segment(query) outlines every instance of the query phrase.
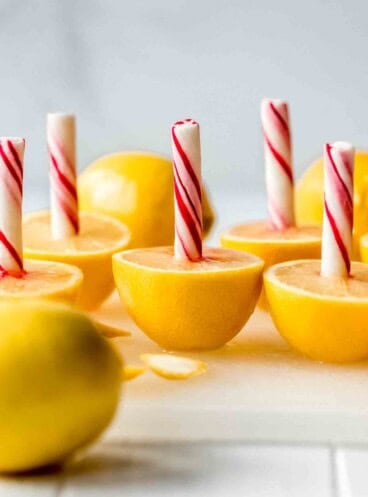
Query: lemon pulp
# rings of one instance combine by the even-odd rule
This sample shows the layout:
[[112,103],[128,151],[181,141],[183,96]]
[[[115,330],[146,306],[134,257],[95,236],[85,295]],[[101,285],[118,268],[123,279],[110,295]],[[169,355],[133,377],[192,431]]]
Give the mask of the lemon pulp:
[[21,276],[16,276],[9,274],[5,274],[0,277],[0,297],[13,299],[36,298],[45,298],[72,301],[76,298],[79,289],[82,283],[83,276],[80,270],[73,266],[65,264],[52,262],[29,260],[24,260],[24,272]]
[[291,286],[317,295],[346,298],[352,297],[355,298],[362,298],[368,301],[368,266],[352,262],[350,278],[326,277],[322,276],[320,272],[320,261],[315,261],[303,261],[295,262],[291,265],[286,265],[278,267],[273,272],[274,276],[280,280],[285,285]]
[[122,244],[126,244],[127,232],[123,225],[106,216],[98,216],[88,213],[80,213],[80,230],[78,234],[65,239],[54,240],[51,233],[50,212],[41,212],[28,215],[23,226],[23,231],[24,243],[29,250],[55,252],[65,254],[73,254],[81,252],[91,253],[104,251],[119,250]]
[[127,252],[123,254],[123,258],[127,261],[148,268],[160,270],[191,272],[197,272],[224,271],[243,267],[259,261],[253,255],[224,249],[220,250],[215,248],[205,248],[202,259],[198,261],[192,261],[184,259],[178,259],[174,257],[174,251],[173,247],[156,247],[148,250],[142,249]]
[[320,239],[320,228],[311,226],[301,227],[289,227],[283,230],[276,230],[266,221],[259,221],[257,222],[242,224],[232,227],[226,232],[226,236],[230,238],[232,237],[242,239],[249,239],[254,241],[258,240],[262,243],[266,243],[269,241],[275,241],[288,243],[293,241],[318,240]]

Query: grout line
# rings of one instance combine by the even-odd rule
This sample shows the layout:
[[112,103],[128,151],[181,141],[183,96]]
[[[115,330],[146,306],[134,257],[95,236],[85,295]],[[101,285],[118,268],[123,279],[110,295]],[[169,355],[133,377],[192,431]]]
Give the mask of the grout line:
[[330,464],[329,465],[330,479],[331,497],[340,497],[339,492],[337,486],[337,478],[338,480],[337,471],[338,471],[335,462],[336,449],[334,446],[330,446],[328,450],[329,450],[329,460]]
[[353,497],[350,481],[347,469],[346,462],[345,454],[343,448],[331,448],[331,463],[332,485],[332,493],[333,497]]

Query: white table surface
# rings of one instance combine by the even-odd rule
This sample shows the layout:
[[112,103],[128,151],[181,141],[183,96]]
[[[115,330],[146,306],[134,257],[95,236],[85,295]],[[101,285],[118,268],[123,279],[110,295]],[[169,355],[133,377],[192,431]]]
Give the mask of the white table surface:
[[[0,477],[0,497],[98,497],[118,497],[172,496],[179,497],[189,495],[193,497],[208,495],[218,496],[277,497],[368,497],[368,480],[365,473],[368,462],[368,451],[364,447],[322,446],[307,445],[259,444],[174,442],[168,443],[119,443],[103,440],[86,452],[81,454],[62,471],[41,475],[14,478],[10,477]],[[261,196],[248,197],[215,195],[217,208],[221,210],[220,225],[224,226],[228,224],[265,215]],[[36,201],[28,200],[27,207],[34,206],[40,207],[45,200],[45,195],[40,194]]]

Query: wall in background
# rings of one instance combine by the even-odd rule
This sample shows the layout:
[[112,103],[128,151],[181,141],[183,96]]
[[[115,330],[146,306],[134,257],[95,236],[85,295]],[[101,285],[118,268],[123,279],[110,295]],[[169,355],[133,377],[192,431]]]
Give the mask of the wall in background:
[[368,5],[365,0],[310,0],[306,2],[291,0],[125,0],[72,0],[24,1],[15,4],[12,0],[0,0],[1,75],[0,80],[0,135],[23,135],[27,138],[26,167],[27,195],[40,189],[46,197],[47,169],[45,142],[45,113],[54,110],[74,111],[78,114],[79,168],[100,154],[121,149],[150,149],[166,153],[170,151],[169,126],[175,119],[190,116],[200,121],[202,128],[203,164],[205,178],[212,188],[235,188],[245,191],[263,189],[262,147],[259,120],[259,101],[264,96],[287,98],[290,103],[293,128],[295,167],[298,174],[321,150],[324,141],[339,139],[351,140],[357,145],[368,147],[368,72],[367,55],[368,29],[367,25]]

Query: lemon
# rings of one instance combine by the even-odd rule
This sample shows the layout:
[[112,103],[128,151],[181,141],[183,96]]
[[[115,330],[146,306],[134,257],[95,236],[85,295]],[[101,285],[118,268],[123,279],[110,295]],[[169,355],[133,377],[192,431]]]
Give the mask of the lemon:
[[62,240],[54,240],[51,235],[50,224],[50,215],[47,211],[25,214],[23,224],[23,249],[25,256],[34,259],[59,261],[75,265],[80,268],[84,276],[83,284],[76,304],[85,309],[93,309],[102,303],[111,293],[114,288],[111,259],[111,255],[127,247],[130,237],[128,230],[125,225],[109,217],[98,214],[80,212],[80,232],[75,236]]
[[26,471],[62,462],[76,450],[90,443],[106,428],[113,416],[120,396],[122,363],[117,354],[104,338],[98,333],[88,318],[64,305],[44,302],[23,302],[0,304],[0,438],[1,442],[0,459],[0,470],[4,472]]
[[[253,254],[261,258],[265,263],[265,268],[277,263],[289,260],[309,258],[319,258],[321,251],[321,237],[320,228],[314,227],[294,227],[288,228],[282,231],[278,231],[271,228],[268,222],[264,221],[237,225],[223,232],[220,237],[222,247],[240,250]],[[263,309],[268,309],[267,300],[263,289],[258,304]]]
[[24,259],[24,272],[20,275],[14,275],[7,273],[0,277],[0,300],[9,300],[22,301],[25,299],[43,299],[60,301],[70,303],[74,303],[79,294],[83,279],[83,274],[77,267],[67,264],[44,261],[39,261]]
[[[148,247],[172,244],[174,239],[173,169],[171,161],[164,157],[153,153],[137,152],[121,152],[101,157],[87,168],[78,179],[78,191],[80,208],[85,211],[96,212],[112,216],[124,223],[129,227],[132,237],[130,247]],[[205,190],[203,191],[202,207],[203,212],[204,236],[209,232],[214,220],[214,214]]]
[[360,238],[360,251],[361,259],[364,263],[368,263],[368,234],[367,234]]
[[277,328],[282,336],[297,350],[315,360],[340,363],[357,361],[368,357],[368,266],[362,263],[356,262],[352,263],[352,269],[350,278],[329,278],[320,275],[320,261],[291,261],[273,266],[266,271],[264,277],[266,292],[270,307],[271,315]]
[[[322,224],[323,214],[323,159],[320,158],[311,165],[304,174],[298,183],[296,190],[296,200],[295,205],[297,222],[300,224]],[[359,150],[355,154],[354,181],[354,228],[353,232],[354,240],[354,258],[359,261],[359,243],[360,237],[368,231],[368,152]]]
[[116,283],[120,296],[138,325],[150,338],[166,349],[186,350],[195,349],[213,349],[222,346],[240,331],[252,313],[260,292],[263,262],[255,256],[235,251],[217,248],[204,248],[204,259],[200,262],[182,261],[174,258],[172,247],[157,247],[159,248],[129,250],[113,256],[113,270]]

